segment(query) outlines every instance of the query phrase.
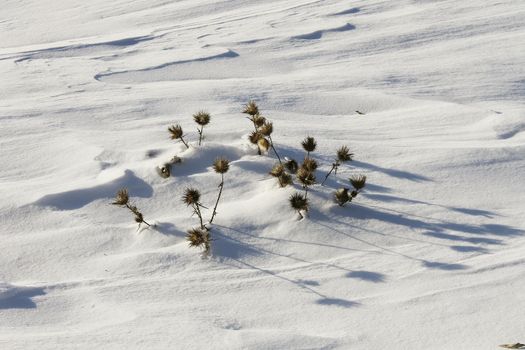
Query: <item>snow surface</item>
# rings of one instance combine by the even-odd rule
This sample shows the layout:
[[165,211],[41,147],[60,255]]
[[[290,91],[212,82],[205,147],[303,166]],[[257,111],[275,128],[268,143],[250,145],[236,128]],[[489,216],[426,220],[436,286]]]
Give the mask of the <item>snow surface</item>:
[[[343,1],[339,0],[232,0],[228,1],[100,0],[3,0],[0,21],[0,224],[0,349],[492,349],[503,343],[525,342],[524,324],[525,294],[525,5],[523,0],[490,1],[456,0]],[[322,164],[317,177],[324,177],[337,147],[347,144],[357,160],[345,166],[323,186],[314,186],[310,218],[300,221],[286,203],[294,188],[281,189],[267,173],[276,160],[273,156],[259,157],[245,138],[252,126],[239,111],[250,98],[257,100],[264,114],[274,122],[274,141],[282,155],[302,158],[299,142],[308,134],[316,137],[320,146],[313,156]],[[200,187],[205,205],[212,205],[220,178],[210,168],[213,159],[222,154],[232,161],[213,231],[213,258],[202,261],[198,250],[189,248],[183,235],[197,220],[179,198],[186,186]],[[367,174],[369,183],[364,193],[344,209],[331,202],[333,189],[345,185],[351,174]],[[134,202],[157,227],[138,231],[129,212],[109,204],[115,191],[126,185]],[[190,114],[204,108],[213,115],[203,147],[196,147],[197,134]],[[166,127],[180,121],[194,147],[188,150],[170,140]],[[185,159],[168,179],[159,178],[154,168],[177,154]]]

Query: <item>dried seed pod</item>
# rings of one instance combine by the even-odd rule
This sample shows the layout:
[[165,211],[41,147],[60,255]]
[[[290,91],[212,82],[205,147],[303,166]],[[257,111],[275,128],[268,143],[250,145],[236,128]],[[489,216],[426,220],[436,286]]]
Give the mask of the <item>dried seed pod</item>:
[[298,164],[295,160],[291,159],[287,159],[289,160],[286,160],[285,164],[284,164],[286,168],[290,173],[294,174],[297,172],[298,168]]
[[350,190],[347,188],[341,188],[336,191],[334,195],[337,203],[341,206],[344,206],[344,204],[350,201],[351,201],[351,196],[350,198],[348,191]]
[[281,187],[285,187],[288,185],[294,184],[293,183],[292,176],[288,174],[285,172],[284,172],[278,177],[279,179],[279,183]]
[[209,113],[204,111],[199,111],[193,115],[193,118],[196,123],[202,126],[203,126],[207,125],[210,121],[211,117]]
[[129,200],[129,194],[127,189],[125,188],[123,188],[119,190],[116,195],[115,202],[111,203],[114,205],[124,205],[128,204]]
[[289,201],[292,208],[298,211],[303,210],[307,211],[308,209],[308,200],[305,195],[297,192],[290,196]]
[[260,133],[264,135],[265,136],[269,136],[272,134],[273,130],[273,123],[269,122],[265,122],[259,129]]
[[314,138],[309,136],[303,140],[301,144],[304,150],[308,152],[313,152],[316,148],[317,144]]
[[275,177],[279,177],[284,173],[284,169],[283,165],[276,163],[272,168],[272,169],[269,174]]
[[257,142],[258,145],[261,151],[267,152],[270,147],[270,143],[269,142],[266,138],[262,137]]
[[216,159],[213,164],[213,169],[214,167],[215,172],[222,174],[226,173],[229,169],[229,161],[226,159],[221,157]]
[[259,114],[259,110],[257,105],[255,101],[249,101],[246,105],[243,111],[243,113],[248,114],[252,116]]
[[193,228],[189,230],[188,230],[186,238],[189,243],[190,248],[191,247],[197,247],[209,245],[210,241],[210,235],[208,230],[197,228]]
[[300,183],[305,187],[314,185],[316,182],[316,178],[314,174],[306,169],[302,167],[301,166],[297,172],[296,176]]
[[171,134],[171,139],[179,139],[183,136],[183,132],[182,127],[178,124],[177,124],[169,127],[168,129]]
[[161,176],[163,178],[169,178],[171,174],[171,165],[170,163],[166,163],[161,166],[162,167],[157,167],[157,171],[160,177]]
[[316,161],[312,158],[306,157],[303,162],[302,167],[309,171],[309,172],[313,172],[317,169],[318,165]]
[[263,126],[266,121],[266,118],[258,114],[256,114],[252,119],[253,123],[259,128],[259,127]]
[[262,135],[258,132],[254,131],[249,135],[249,139],[252,144],[258,144],[258,142],[262,137]]
[[366,176],[362,175],[357,175],[359,176],[354,176],[349,179],[350,182],[355,189],[356,190],[358,191],[365,187],[366,183]]
[[200,197],[200,193],[197,189],[191,188],[187,188],[183,196],[183,202],[187,204],[188,206],[193,205],[199,204]]
[[342,163],[342,162],[351,161],[353,156],[353,155],[354,154],[349,152],[349,148],[346,146],[341,146],[337,151],[337,160]]

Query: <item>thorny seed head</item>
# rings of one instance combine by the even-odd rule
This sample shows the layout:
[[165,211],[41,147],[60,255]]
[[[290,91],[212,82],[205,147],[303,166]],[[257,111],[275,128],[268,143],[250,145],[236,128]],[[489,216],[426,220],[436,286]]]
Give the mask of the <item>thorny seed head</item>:
[[289,199],[291,207],[296,210],[298,211],[303,210],[307,211],[308,209],[308,199],[302,194],[297,192],[293,194],[292,194]]
[[222,174],[226,173],[229,169],[229,161],[226,159],[221,157],[216,159],[213,164],[213,169],[214,167],[215,172]]
[[169,127],[168,129],[171,134],[171,139],[179,139],[183,136],[183,132],[182,127],[178,124],[177,124]]
[[257,142],[258,145],[261,150],[267,152],[270,146],[270,145],[269,141],[266,138],[262,137]]
[[312,158],[306,157],[303,162],[302,167],[310,172],[314,172],[317,168],[318,165],[316,161]]
[[276,163],[272,168],[269,174],[275,177],[280,177],[284,172],[284,168],[282,164]]
[[200,193],[197,189],[191,188],[187,188],[183,196],[183,202],[187,204],[188,206],[198,204],[200,199]]
[[112,204],[115,205],[125,205],[128,203],[129,199],[129,194],[127,189],[126,188],[122,188],[117,192],[115,200]]
[[273,123],[271,122],[266,121],[259,129],[259,130],[262,134],[266,136],[270,136],[272,134],[273,130]]
[[294,174],[297,172],[298,168],[298,164],[295,160],[291,159],[290,159],[286,161],[285,164],[286,169],[291,173]]
[[136,213],[135,211],[135,221],[138,223],[142,223],[144,221],[143,218],[143,214],[137,211]]
[[351,161],[352,159],[353,153],[351,153],[349,152],[349,148],[346,146],[341,146],[337,151],[337,160],[342,163],[342,162]]
[[252,100],[247,103],[243,111],[243,113],[248,114],[252,116],[259,114],[259,110],[257,105],[255,101]]
[[210,240],[210,235],[208,231],[203,229],[197,228],[193,228],[189,230],[188,231],[186,237],[190,247],[196,247],[205,246],[203,247],[209,246]]
[[314,174],[306,169],[302,167],[298,169],[296,176],[300,183],[305,187],[314,185],[316,182],[316,178]]
[[258,132],[254,131],[250,134],[249,139],[252,144],[257,144],[258,142],[262,137],[262,135]]
[[313,152],[316,148],[317,144],[314,138],[309,136],[303,140],[301,144],[304,150],[308,152]]
[[285,187],[288,185],[294,184],[293,183],[292,176],[285,172],[283,172],[279,177],[279,182],[281,187]]
[[210,114],[204,111],[199,111],[193,115],[193,118],[196,123],[202,126],[206,125],[210,122],[210,118],[211,118]]
[[258,114],[256,114],[256,115],[252,117],[252,120],[255,125],[259,128],[260,127],[266,122],[266,118]]
[[362,175],[358,175],[356,176],[352,176],[349,180],[352,185],[355,189],[357,191],[365,187],[366,183],[366,176]]
[[334,195],[335,197],[336,202],[341,206],[350,201],[351,201],[352,198],[350,197],[348,191],[350,190],[347,188],[341,188],[336,191]]

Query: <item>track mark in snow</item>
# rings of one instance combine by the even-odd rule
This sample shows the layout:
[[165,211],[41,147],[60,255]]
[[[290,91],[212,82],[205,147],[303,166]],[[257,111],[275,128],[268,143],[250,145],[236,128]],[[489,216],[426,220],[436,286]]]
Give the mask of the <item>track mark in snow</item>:
[[146,36],[132,37],[109,41],[95,43],[70,45],[54,47],[31,51],[23,52],[17,55],[0,58],[0,60],[5,60],[20,57],[14,61],[17,63],[28,60],[39,59],[69,57],[73,57],[89,55],[103,51],[106,51],[118,49],[122,49],[147,41],[155,39],[157,37],[148,35]]
[[319,30],[312,32],[295,36],[292,37],[292,39],[299,40],[314,40],[321,39],[324,35],[328,33],[339,32],[343,32],[353,30],[357,28],[353,25],[349,23],[342,25],[344,26],[329,29]]
[[87,188],[46,195],[33,203],[39,206],[46,206],[61,210],[71,210],[80,208],[98,199],[108,198],[112,198],[117,190],[123,187],[127,188],[132,192],[134,197],[151,197],[153,193],[152,187],[141,179],[136,176],[132,171],[126,170],[123,176],[107,183]]
[[[156,81],[146,78],[154,73],[158,73],[162,76],[164,75],[177,66],[183,66],[187,64],[192,64],[216,60],[232,59],[240,56],[239,54],[231,50],[227,50],[226,52],[215,55],[192,59],[165,63],[160,65],[136,70],[114,72],[100,73],[94,76],[95,79],[99,81],[104,81],[111,77],[117,79],[120,77],[131,82],[136,81]],[[166,80],[160,78],[155,80]],[[125,78],[129,77],[129,79]]]

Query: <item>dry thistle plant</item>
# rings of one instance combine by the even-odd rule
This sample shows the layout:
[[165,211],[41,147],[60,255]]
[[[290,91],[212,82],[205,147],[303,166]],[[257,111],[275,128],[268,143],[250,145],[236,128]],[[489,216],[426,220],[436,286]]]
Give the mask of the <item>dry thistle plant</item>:
[[199,134],[199,144],[198,144],[200,147],[203,137],[203,129],[205,125],[209,124],[211,118],[210,114],[204,111],[200,111],[196,113],[193,116],[194,121],[200,126],[200,130],[198,127],[197,130]]
[[262,137],[258,139],[257,143],[259,151],[259,154],[263,154],[260,152],[268,152],[270,145],[269,141],[266,138]]
[[245,105],[243,112],[242,113],[249,115],[248,119],[253,122],[254,128],[254,132],[250,136],[250,141],[258,146],[258,154],[261,155],[261,150],[258,142],[262,137],[262,136],[257,129],[265,123],[265,118],[259,115],[259,110],[257,105],[255,101],[251,100]]
[[218,204],[220,200],[224,185],[224,175],[229,169],[229,162],[227,159],[223,158],[219,158],[214,161],[213,168],[215,172],[221,175],[221,181],[218,187],[219,187],[219,191],[210,221],[209,222],[211,225],[217,213],[217,210]]
[[305,211],[303,212],[308,212],[309,204],[306,195],[297,192],[293,194],[292,194],[289,199],[290,204],[293,209],[296,210],[302,220],[305,216],[300,212]]
[[115,201],[111,204],[127,208],[128,209],[133,213],[135,217],[135,221],[139,224],[139,229],[141,224],[142,222],[148,226],[152,226],[149,223],[144,220],[143,214],[139,211],[137,207],[129,203],[129,194],[127,189],[126,188],[122,188],[117,192],[116,196]]
[[366,183],[366,176],[362,175],[354,176],[349,179],[349,180],[354,189],[349,194],[350,188],[342,188],[337,190],[334,195],[336,201],[340,206],[344,206],[347,202],[351,202],[361,191],[365,187]]
[[313,152],[316,148],[317,144],[316,140],[312,137],[308,136],[301,142],[301,144],[303,148],[307,153],[307,155],[306,157],[308,158],[310,154],[310,152]]
[[337,175],[337,171],[339,166],[343,163],[348,161],[352,161],[353,153],[350,153],[348,147],[346,146],[342,146],[337,150],[335,162],[332,164],[332,168],[331,169],[327,174],[321,185],[324,185],[325,182],[333,171],[335,175]]
[[314,172],[310,171],[304,167],[302,165],[298,170],[296,175],[297,179],[301,184],[303,188],[305,191],[305,197],[307,197],[309,186],[313,186],[316,182],[316,178]]
[[298,170],[298,163],[293,159],[289,159],[285,158],[285,162],[284,165],[287,170],[292,174],[296,174]]
[[193,228],[187,231],[186,239],[189,243],[189,247],[203,247],[203,255],[202,253],[203,258],[208,256],[210,254],[211,244],[211,239],[209,231],[206,229],[197,228]]
[[207,229],[204,225],[201,209],[201,207],[205,208],[200,202],[200,193],[197,189],[193,188],[187,188],[184,193],[183,197],[183,201],[187,206],[191,206],[195,215],[197,215],[200,221],[200,229],[205,230]]
[[183,132],[182,127],[178,124],[177,124],[169,127],[168,129],[171,135],[171,139],[175,140],[180,139],[187,148],[189,148],[189,146],[183,138]]
[[290,175],[285,172],[284,167],[282,164],[275,164],[269,174],[278,179],[280,187],[285,187],[293,183],[292,178]]
[[270,147],[271,147],[277,157],[280,164],[282,164],[281,158],[280,157],[274,145],[271,135],[273,131],[273,123],[271,122],[265,121],[259,129],[259,132],[263,135],[268,138]]

